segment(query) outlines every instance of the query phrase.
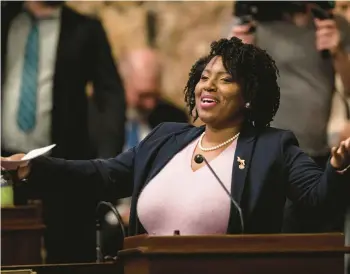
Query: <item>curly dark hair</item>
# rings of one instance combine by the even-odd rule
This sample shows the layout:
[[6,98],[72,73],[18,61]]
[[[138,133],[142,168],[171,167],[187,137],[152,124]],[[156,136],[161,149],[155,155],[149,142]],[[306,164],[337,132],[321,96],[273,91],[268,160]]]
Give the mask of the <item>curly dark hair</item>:
[[222,57],[224,67],[237,83],[239,86],[245,101],[250,103],[250,107],[246,113],[246,121],[257,127],[268,127],[273,119],[279,107],[280,99],[280,89],[277,80],[279,73],[277,68],[275,62],[267,52],[253,45],[243,43],[240,39],[234,37],[230,39],[221,39],[212,43],[209,55],[203,57],[196,61],[190,71],[188,81],[185,88],[185,101],[188,107],[190,115],[194,117],[194,121],[198,118],[198,114],[195,108],[195,88],[200,79],[202,72],[213,57],[218,56]]

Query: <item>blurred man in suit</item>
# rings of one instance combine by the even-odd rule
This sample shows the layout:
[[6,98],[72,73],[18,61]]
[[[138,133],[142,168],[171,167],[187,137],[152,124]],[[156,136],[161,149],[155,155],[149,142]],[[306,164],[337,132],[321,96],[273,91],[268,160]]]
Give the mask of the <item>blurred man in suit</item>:
[[[83,16],[64,6],[62,1],[27,1],[23,3],[17,2],[2,2],[1,48],[2,88],[2,155],[12,154],[20,151],[24,152],[53,143],[57,144],[52,153],[54,157],[63,157],[69,159],[84,159],[113,156],[121,152],[124,140],[125,102],[123,87],[114,63],[106,36],[101,24],[96,20]],[[38,197],[43,199],[45,223],[47,227],[45,241],[47,252],[47,261],[51,263],[87,261],[94,259],[94,210],[95,204],[90,201],[95,193],[84,193],[77,203],[77,197],[69,197],[56,193],[51,193],[50,197]],[[88,120],[88,100],[86,94],[86,84],[92,82],[94,90],[94,102],[98,110],[99,132],[101,143],[98,147],[89,139]]]
[[[345,17],[349,23],[350,21],[350,1],[336,1],[336,3],[334,11],[339,14],[344,16],[344,19]],[[344,229],[345,237],[345,243],[346,245],[350,245],[350,206],[349,204],[345,218],[345,225]],[[340,133],[339,140],[344,140],[349,137],[350,137],[350,122],[348,119],[348,121],[345,125],[343,131]],[[345,274],[346,274],[350,273],[350,255],[348,254],[346,255],[345,256]],[[349,110],[350,112],[350,99],[348,99],[348,104]],[[350,59],[350,54],[349,57]]]
[[177,122],[187,122],[188,118],[186,114],[172,104],[167,102],[161,98],[160,88],[161,66],[156,52],[151,49],[139,49],[129,53],[120,61],[120,68],[125,87],[127,106],[127,120],[125,142],[124,150],[128,149],[136,145],[155,127],[160,123],[172,121]]

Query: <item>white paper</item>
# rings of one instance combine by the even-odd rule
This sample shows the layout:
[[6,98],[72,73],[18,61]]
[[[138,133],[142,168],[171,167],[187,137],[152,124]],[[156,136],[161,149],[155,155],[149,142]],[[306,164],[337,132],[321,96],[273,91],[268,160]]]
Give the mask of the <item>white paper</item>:
[[42,148],[35,149],[27,153],[21,160],[24,161],[30,160],[45,154],[49,152],[52,148],[56,146],[57,145],[53,144]]
[[20,166],[35,158],[45,154],[49,152],[52,148],[56,146],[55,144],[41,148],[32,150],[21,158],[22,159],[11,160],[10,157],[4,157],[6,158],[1,157],[1,169],[4,170],[14,170],[18,168]]
[[47,153],[54,147],[57,145],[53,144],[48,146],[32,150],[25,155],[19,160],[12,160],[8,158],[2,158],[2,162],[6,162],[14,164],[16,163],[19,164],[24,163],[28,161],[38,157]]

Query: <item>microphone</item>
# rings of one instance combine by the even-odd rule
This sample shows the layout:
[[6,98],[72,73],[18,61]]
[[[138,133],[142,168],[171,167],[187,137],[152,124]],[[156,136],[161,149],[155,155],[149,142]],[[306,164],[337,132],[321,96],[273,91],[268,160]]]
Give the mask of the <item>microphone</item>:
[[99,215],[99,211],[102,206],[104,206],[110,209],[118,220],[122,232],[123,240],[126,236],[125,229],[123,221],[121,216],[117,210],[113,205],[112,203],[104,201],[100,201],[96,207],[96,257],[96,262],[99,263],[103,261],[103,255],[101,249],[101,220]]
[[196,154],[198,155],[195,155],[194,160],[197,164],[201,164],[204,160],[205,163],[208,167],[211,172],[219,183],[230,199],[232,203],[238,212],[239,213],[241,229],[241,232],[243,235],[244,231],[244,224],[242,210],[240,206],[238,204],[233,198],[232,196],[223,183],[215,172],[212,168],[208,161],[207,161],[205,157],[200,154]]

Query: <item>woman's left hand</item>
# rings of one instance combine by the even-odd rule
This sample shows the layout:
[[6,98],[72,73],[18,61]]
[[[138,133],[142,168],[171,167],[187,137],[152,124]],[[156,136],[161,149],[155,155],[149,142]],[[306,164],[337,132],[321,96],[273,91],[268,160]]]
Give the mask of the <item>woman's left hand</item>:
[[345,125],[343,129],[340,133],[339,137],[339,141],[341,141],[345,140],[350,137],[350,121],[348,121]]
[[342,170],[346,169],[350,164],[350,137],[345,140],[340,142],[340,145],[337,147],[333,147],[331,151],[332,156],[330,162],[332,166],[336,169],[341,171]]

